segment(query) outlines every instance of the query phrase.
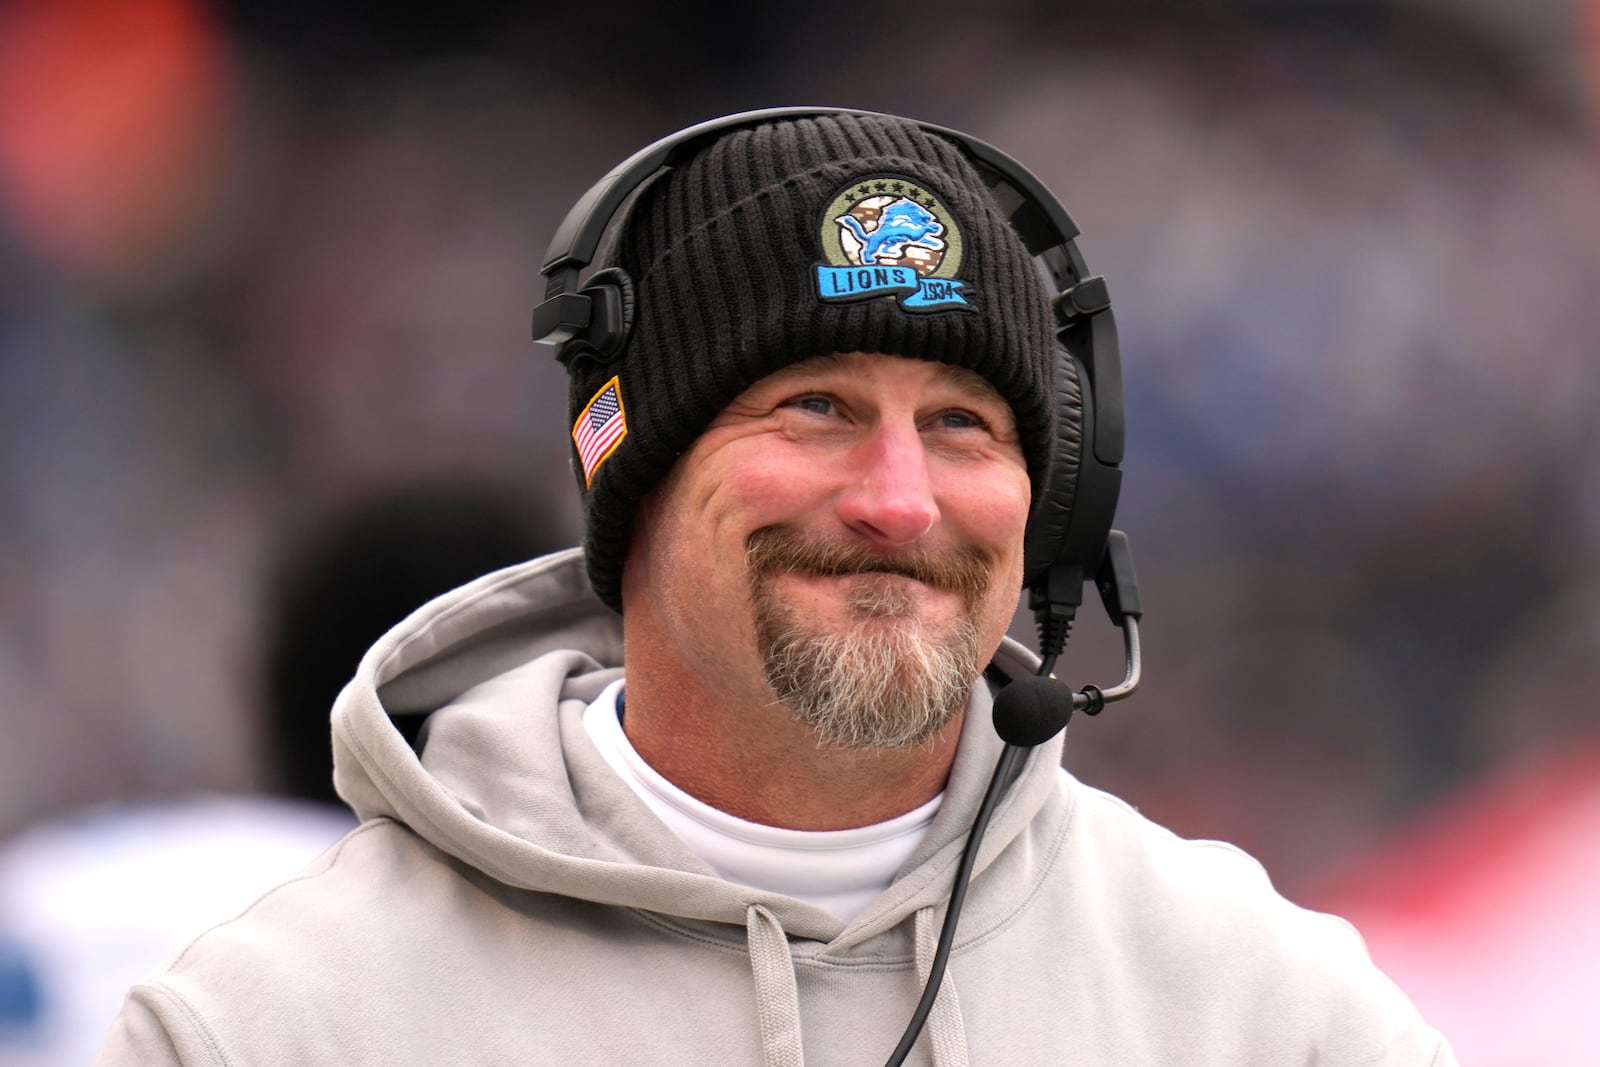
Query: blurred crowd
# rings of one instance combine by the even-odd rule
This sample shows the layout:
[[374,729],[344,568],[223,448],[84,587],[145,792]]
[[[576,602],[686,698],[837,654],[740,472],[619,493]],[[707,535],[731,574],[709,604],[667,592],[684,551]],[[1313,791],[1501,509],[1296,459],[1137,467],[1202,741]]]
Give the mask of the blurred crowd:
[[[843,104],[901,113],[966,130],[1026,163],[1073,213],[1090,266],[1109,280],[1122,340],[1131,431],[1120,525],[1140,569],[1147,681],[1139,698],[1070,727],[1067,765],[1185,835],[1222,838],[1246,847],[1292,898],[1379,916],[1387,879],[1427,850],[1395,845],[1558,756],[1600,748],[1600,227],[1588,11],[1577,3],[1524,4],[1525,32],[1486,22],[1477,3],[1129,4],[1120,15],[1020,0],[983,5],[611,4],[601,27],[589,11],[453,4],[448,21],[409,4],[20,0],[0,5],[0,840],[111,803],[152,803],[201,794],[289,792],[272,716],[310,713],[319,722],[364,641],[443,587],[392,577],[446,551],[471,572],[572,542],[580,533],[567,454],[564,375],[526,336],[549,235],[587,185],[637,146],[701,118],[781,103]],[[361,545],[329,573],[396,556],[365,591],[347,586],[288,623],[287,593],[334,529]],[[1090,610],[1063,672],[1076,683],[1120,677],[1119,642]],[[494,547],[420,548],[419,511],[463,518]],[[329,682],[287,687],[279,641],[286,631],[321,649]],[[337,606],[402,588],[356,622]]]

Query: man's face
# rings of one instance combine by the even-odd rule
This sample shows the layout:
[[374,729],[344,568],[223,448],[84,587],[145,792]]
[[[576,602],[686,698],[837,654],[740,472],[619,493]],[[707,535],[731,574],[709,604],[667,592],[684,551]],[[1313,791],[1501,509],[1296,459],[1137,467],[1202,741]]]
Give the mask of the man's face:
[[625,618],[632,641],[638,627],[650,627],[708,692],[737,701],[782,702],[825,743],[853,749],[905,748],[925,742],[965,707],[968,690],[1009,624],[1020,585],[1023,531],[1029,507],[1029,483],[1010,408],[988,383],[970,372],[937,363],[878,355],[852,354],[812,359],[766,376],[728,405],[640,507],[624,571]]

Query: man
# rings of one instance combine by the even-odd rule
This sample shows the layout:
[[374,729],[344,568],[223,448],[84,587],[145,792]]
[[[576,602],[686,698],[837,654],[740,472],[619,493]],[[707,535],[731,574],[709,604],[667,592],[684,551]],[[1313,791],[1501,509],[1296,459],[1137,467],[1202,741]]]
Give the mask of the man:
[[[1060,738],[1037,747],[1000,786],[943,978],[930,980],[958,863],[999,752],[984,675],[1025,676],[1036,662],[1003,635],[1027,567],[1023,536],[1058,438],[1053,314],[1028,253],[964,154],[947,138],[899,118],[833,114],[751,119],[697,138],[638,194],[580,311],[557,290],[544,322],[571,372],[575,467],[585,498],[586,548],[497,572],[433,603],[375,645],[335,707],[336,784],[365,822],[301,876],[191,944],[166,971],[134,989],[101,1063],[878,1063],[892,1054],[927,983],[932,1010],[909,1055],[921,1063],[1453,1063],[1448,1047],[1369,961],[1351,928],[1277,898],[1259,866],[1225,845],[1183,842],[1059,771]],[[430,713],[419,757],[390,720]]]

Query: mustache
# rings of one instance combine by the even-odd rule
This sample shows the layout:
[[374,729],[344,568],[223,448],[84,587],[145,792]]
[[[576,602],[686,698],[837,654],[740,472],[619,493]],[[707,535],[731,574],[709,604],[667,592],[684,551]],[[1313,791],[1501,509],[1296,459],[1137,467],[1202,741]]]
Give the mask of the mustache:
[[945,549],[922,549],[887,555],[859,542],[830,540],[808,537],[792,526],[776,525],[755,530],[746,540],[747,563],[754,581],[763,585],[779,573],[795,573],[816,577],[880,574],[901,575],[940,590],[957,593],[970,608],[987,592],[994,562],[990,553],[975,545],[960,545]]

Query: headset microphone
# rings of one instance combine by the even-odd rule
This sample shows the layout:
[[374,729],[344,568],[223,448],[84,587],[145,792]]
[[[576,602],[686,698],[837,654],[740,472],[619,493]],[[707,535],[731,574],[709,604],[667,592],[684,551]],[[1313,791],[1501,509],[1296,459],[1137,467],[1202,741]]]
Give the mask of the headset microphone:
[[996,732],[1008,745],[1029,748],[1044,743],[1064,728],[1073,710],[1072,693],[1052,678],[1036,675],[1015,679],[999,691],[993,703],[993,719]]
[[[1091,716],[1099,713],[1105,704],[1126,698],[1138,687],[1142,666],[1137,620],[1142,613],[1128,540],[1121,531],[1111,531],[1095,580],[1108,615],[1123,632],[1126,668],[1123,681],[1109,690],[1090,684],[1074,693],[1050,675],[1062,651],[1077,602],[1035,604],[1040,627],[1042,660],[1038,675],[1015,678],[1000,690],[993,703],[993,720],[998,736],[1009,745],[1031,747],[1044,743],[1065,727],[1073,711],[1081,709]],[[1081,588],[1081,580],[1070,588]]]

